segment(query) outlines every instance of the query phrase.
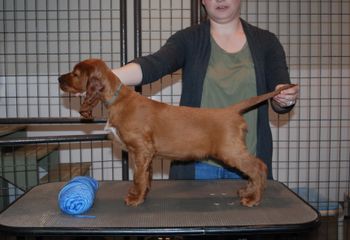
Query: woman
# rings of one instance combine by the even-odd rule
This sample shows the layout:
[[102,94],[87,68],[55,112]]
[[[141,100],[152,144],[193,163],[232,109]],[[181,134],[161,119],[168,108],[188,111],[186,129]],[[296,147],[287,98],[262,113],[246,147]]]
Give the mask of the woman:
[[[145,57],[138,58],[123,67],[113,70],[124,84],[131,85],[148,84],[160,78],[181,68],[183,75],[180,105],[196,107],[224,107],[254,95],[259,95],[273,90],[290,83],[289,75],[283,48],[275,35],[265,30],[260,29],[251,25],[240,18],[240,0],[203,0],[202,2],[207,12],[208,20],[198,25],[179,31],[170,37],[166,43],[155,53]],[[264,103],[244,116],[248,124],[247,146],[251,153],[256,155],[265,162],[269,169],[268,177],[272,179],[272,139],[268,116],[268,103]],[[217,164],[214,159],[206,159],[192,163],[172,162],[170,172],[170,179],[204,179],[227,178],[238,178],[242,177],[240,173]],[[298,86],[284,91],[272,99],[271,104],[274,111],[278,113],[288,113],[295,104],[298,93]]]

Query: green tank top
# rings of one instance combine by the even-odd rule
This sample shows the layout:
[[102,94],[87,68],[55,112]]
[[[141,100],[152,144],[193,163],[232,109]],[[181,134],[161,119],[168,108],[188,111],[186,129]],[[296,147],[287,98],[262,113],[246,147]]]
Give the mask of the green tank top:
[[[222,108],[238,102],[244,99],[257,95],[256,80],[254,65],[247,42],[242,49],[235,53],[228,53],[218,45],[211,36],[211,52],[208,67],[204,81],[201,105],[202,108]],[[244,117],[248,125],[248,132],[246,138],[246,142],[248,149],[252,154],[256,155],[257,129],[257,109],[254,109],[244,114]],[[204,159],[209,163],[218,165],[217,163],[210,159]]]

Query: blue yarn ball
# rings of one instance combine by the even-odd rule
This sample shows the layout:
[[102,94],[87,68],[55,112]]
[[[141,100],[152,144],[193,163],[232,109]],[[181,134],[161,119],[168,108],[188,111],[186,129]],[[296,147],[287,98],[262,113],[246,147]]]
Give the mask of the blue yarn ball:
[[58,197],[58,201],[61,211],[67,214],[72,215],[77,215],[82,214],[88,211],[92,206],[94,202],[95,198],[96,192],[99,186],[98,182],[94,179],[90,177],[83,176],[79,176],[74,178],[64,185],[64,187],[60,191]]

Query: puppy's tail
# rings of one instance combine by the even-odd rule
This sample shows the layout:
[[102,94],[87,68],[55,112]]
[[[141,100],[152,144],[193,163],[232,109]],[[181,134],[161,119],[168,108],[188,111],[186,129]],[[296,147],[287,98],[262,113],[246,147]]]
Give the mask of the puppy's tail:
[[282,87],[277,90],[261,95],[252,97],[248,99],[242,101],[236,104],[232,105],[232,109],[233,109],[241,114],[247,111],[254,106],[273,97],[277,95],[282,91],[290,88],[296,86],[295,84],[289,84]]

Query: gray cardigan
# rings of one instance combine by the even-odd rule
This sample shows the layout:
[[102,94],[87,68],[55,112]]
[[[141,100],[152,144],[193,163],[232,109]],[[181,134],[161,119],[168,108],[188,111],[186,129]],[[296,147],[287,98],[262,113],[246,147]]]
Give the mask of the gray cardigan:
[[[172,35],[165,44],[156,53],[135,59],[133,62],[140,64],[143,75],[143,79],[141,85],[150,83],[157,80],[165,75],[176,71],[181,68],[183,76],[182,81],[182,92],[180,105],[195,107],[200,107],[202,94],[203,84],[211,52],[210,35],[210,22],[206,21],[202,23],[179,31]],[[241,19],[243,27],[252,56],[255,68],[257,88],[258,95],[274,90],[277,84],[281,84],[290,83],[289,73],[283,48],[276,36],[268,31],[260,29],[248,23]],[[257,148],[257,156],[263,160],[267,165],[269,169],[269,178],[272,179],[272,138],[268,115],[268,103],[266,102],[258,106]],[[185,162],[173,161],[171,165],[170,174],[170,179],[194,179],[194,162]],[[283,108],[272,107],[277,113],[285,113],[290,111],[293,107]]]

